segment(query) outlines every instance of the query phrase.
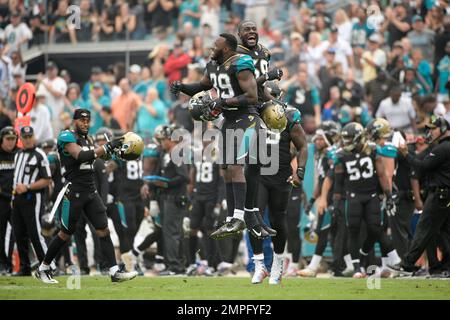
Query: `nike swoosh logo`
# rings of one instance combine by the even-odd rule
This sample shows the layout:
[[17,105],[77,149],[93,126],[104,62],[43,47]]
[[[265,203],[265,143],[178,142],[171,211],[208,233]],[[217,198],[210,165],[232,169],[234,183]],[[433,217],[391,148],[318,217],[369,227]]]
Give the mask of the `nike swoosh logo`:
[[256,236],[260,237],[261,236],[261,232],[258,232],[254,230],[256,229],[252,229],[252,230]]
[[229,232],[233,232],[234,231],[231,227],[231,229],[228,227],[226,227],[226,231]]
[[293,199],[291,200],[296,200],[300,197],[297,196],[295,196],[291,198]]
[[236,123],[240,122],[242,119],[238,119],[237,121],[236,119]]
[[431,156],[435,156],[436,155],[432,153],[428,154]]

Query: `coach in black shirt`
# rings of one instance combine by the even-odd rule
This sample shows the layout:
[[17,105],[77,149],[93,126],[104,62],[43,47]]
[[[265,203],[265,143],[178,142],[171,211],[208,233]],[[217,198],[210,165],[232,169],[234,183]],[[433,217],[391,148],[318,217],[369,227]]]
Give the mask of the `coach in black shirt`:
[[425,202],[423,212],[418,223],[411,246],[402,263],[394,266],[389,266],[394,270],[407,274],[418,270],[414,265],[424,251],[430,240],[435,235],[440,233],[443,245],[443,250],[448,253],[450,250],[450,232],[449,228],[450,210],[450,125],[443,117],[433,118],[431,123],[427,125],[428,131],[428,137],[431,143],[435,143],[429,154],[422,159],[418,159],[408,152],[406,146],[401,146],[399,149],[406,159],[413,167],[418,169],[428,176],[429,182],[429,193]]
[[20,131],[23,149],[16,154],[14,162],[15,169],[14,173],[12,225],[18,248],[20,259],[20,271],[19,275],[31,275],[30,264],[28,252],[28,239],[30,239],[38,259],[41,262],[44,258],[47,248],[45,240],[41,233],[40,217],[44,209],[43,193],[46,187],[50,185],[51,181],[51,174],[48,160],[44,151],[36,147],[36,141],[34,135],[33,128],[29,126],[25,126]]

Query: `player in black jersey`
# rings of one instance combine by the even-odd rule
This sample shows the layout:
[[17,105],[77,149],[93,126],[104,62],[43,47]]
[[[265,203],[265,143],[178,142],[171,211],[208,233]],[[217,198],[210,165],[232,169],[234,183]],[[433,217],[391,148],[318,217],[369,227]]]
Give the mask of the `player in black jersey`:
[[[387,198],[388,207],[393,204],[392,194],[389,191],[389,184],[383,168],[383,163],[375,148],[366,143],[364,128],[358,123],[353,122],[348,124],[343,128],[341,133],[342,139],[342,149],[338,150],[336,157],[334,193],[334,202],[335,214],[339,214],[340,202],[345,198],[344,213],[349,233],[349,249],[352,257],[355,272],[353,277],[360,278],[365,276],[360,267],[360,261],[359,257],[365,257],[372,249],[375,242],[380,240],[382,231],[381,210],[380,202],[377,191],[379,182]],[[367,238],[365,239],[361,249],[359,247],[359,237],[362,218],[366,222],[367,228]]]
[[[304,170],[307,159],[307,146],[305,134],[300,124],[301,118],[300,112],[293,108],[288,108],[286,111],[288,121],[286,129],[280,133],[278,132],[269,135],[268,143],[278,144],[280,148],[273,148],[268,150],[271,152],[278,152],[279,166],[278,172],[273,175],[262,175],[258,191],[258,206],[261,213],[268,207],[269,211],[270,224],[278,232],[272,239],[275,253],[269,280],[269,284],[279,284],[283,272],[284,258],[283,253],[285,248],[287,236],[287,219],[286,212],[293,184],[299,188],[304,177]],[[253,258],[255,262],[255,272],[251,282],[255,284],[261,283],[268,274],[263,262],[264,258],[261,239],[250,238],[254,254]],[[291,142],[296,147],[297,153],[294,162],[297,162],[297,169],[294,173],[291,164],[292,159],[291,152]],[[269,103],[275,103],[271,101]]]
[[210,235],[215,238],[221,238],[242,231],[246,225],[250,233],[256,237],[264,237],[269,235],[261,227],[253,211],[244,211],[246,199],[246,180],[243,170],[243,160],[248,163],[250,159],[258,163],[254,153],[257,146],[257,138],[260,128],[261,119],[258,115],[257,106],[258,100],[257,87],[254,73],[255,67],[252,59],[248,55],[236,54],[237,40],[232,34],[222,34],[215,42],[214,50],[211,56],[212,61],[207,64],[205,74],[199,83],[185,84],[175,81],[171,86],[172,93],[177,94],[181,92],[191,96],[203,91],[209,90],[213,88],[218,92],[219,97],[207,103],[207,110],[204,119],[210,120],[215,119],[222,112],[225,119],[221,126],[221,136],[219,148],[221,163],[226,165],[225,180],[227,186],[226,190],[228,207],[227,223],[226,223]]
[[[238,27],[238,35],[241,43],[238,45],[237,52],[248,55],[252,58],[255,68],[255,75],[258,91],[258,110],[261,114],[262,110],[261,106],[263,103],[272,99],[275,97],[265,86],[266,81],[280,80],[283,74],[282,70],[277,68],[269,71],[269,66],[271,55],[270,51],[265,47],[259,43],[259,35],[257,29],[256,23],[250,20],[243,20]],[[257,193],[260,177],[260,164],[248,164],[245,168],[245,174],[247,186],[246,194],[245,207],[245,211],[258,211],[257,198]],[[261,217],[257,214],[261,226],[272,236],[275,234],[272,228],[268,228],[263,222]]]
[[[11,218],[11,200],[13,188],[14,167],[14,158],[17,151],[16,144],[17,144],[18,136],[14,128],[7,126],[0,131],[0,275],[3,275],[12,271],[12,249],[14,245],[12,242],[12,228],[9,226]],[[6,248],[6,252],[8,252],[8,256],[5,254],[5,247],[7,243],[9,248]]]
[[51,242],[44,260],[33,275],[45,283],[59,283],[52,276],[50,269],[50,264],[60,249],[71,237],[75,230],[78,220],[83,210],[85,215],[93,225],[99,238],[103,256],[109,268],[112,282],[117,282],[130,280],[136,277],[137,273],[120,270],[116,262],[114,248],[109,233],[105,206],[97,192],[94,181],[92,163],[98,157],[111,156],[114,150],[122,146],[123,138],[115,140],[95,149],[91,138],[88,134],[91,119],[89,110],[83,109],[76,109],[73,118],[74,130],[63,130],[58,137],[58,151],[61,158],[61,163],[65,170],[64,176],[69,184],[60,192],[64,192],[64,198],[62,206],[61,220],[62,228],[58,234]]
[[[221,203],[225,196],[225,187],[220,167],[214,160],[202,156],[201,151],[194,147],[193,153],[201,153],[197,156],[194,156],[194,163],[190,170],[190,179],[192,186],[192,210],[190,216],[189,258],[190,267],[186,270],[188,275],[193,274],[197,271],[196,260],[196,253],[198,250],[198,232],[201,231],[203,235],[208,236],[202,238],[203,247],[205,248],[204,257],[207,261],[209,267],[216,268],[218,263],[223,262],[219,255],[217,241],[209,237],[213,231],[219,216],[221,207]],[[211,142],[204,140],[203,147],[206,149]]]

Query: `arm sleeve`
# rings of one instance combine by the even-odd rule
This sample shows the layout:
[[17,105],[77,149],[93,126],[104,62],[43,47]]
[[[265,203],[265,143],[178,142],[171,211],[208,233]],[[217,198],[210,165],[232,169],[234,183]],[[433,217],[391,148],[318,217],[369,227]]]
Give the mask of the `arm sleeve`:
[[423,160],[419,159],[411,154],[410,153],[406,156],[406,160],[415,168],[425,172],[435,169],[437,167],[447,160],[450,150],[444,150],[443,145],[439,145],[431,151]]

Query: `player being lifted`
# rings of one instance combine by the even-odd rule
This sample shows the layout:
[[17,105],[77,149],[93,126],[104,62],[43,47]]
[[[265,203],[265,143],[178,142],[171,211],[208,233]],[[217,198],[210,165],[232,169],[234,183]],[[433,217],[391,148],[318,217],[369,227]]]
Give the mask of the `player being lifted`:
[[97,157],[103,157],[112,155],[115,149],[121,148],[124,142],[124,136],[95,149],[92,138],[88,134],[90,123],[90,111],[86,109],[76,109],[73,118],[73,124],[74,130],[65,130],[60,133],[57,144],[62,166],[64,170],[64,177],[69,184],[60,191],[65,193],[61,211],[61,229],[51,242],[45,257],[39,268],[35,271],[34,276],[45,283],[59,283],[51,275],[50,264],[60,250],[71,237],[75,230],[78,220],[83,212],[94,227],[99,238],[103,256],[107,264],[113,282],[119,282],[133,279],[138,274],[134,272],[126,272],[120,269],[116,262],[114,247],[109,232],[105,207],[96,189],[94,180],[93,163]]
[[[395,206],[384,169],[382,160],[375,149],[366,143],[364,128],[359,123],[351,122],[344,127],[341,132],[342,142],[342,149],[339,149],[336,155],[334,195],[334,210],[339,211],[341,207],[340,202],[345,199],[344,209],[349,235],[349,249],[353,262],[355,272],[353,277],[358,278],[365,277],[360,267],[360,257],[364,258],[372,249],[375,242],[380,240],[382,230],[381,207],[377,191],[379,182],[386,197],[386,204],[387,210],[391,210]],[[359,239],[361,224],[363,218],[367,226],[367,236],[363,243],[359,249]]]
[[[246,226],[252,235],[261,238],[269,235],[260,225],[253,210],[244,212],[247,185],[242,164],[237,163],[243,159],[249,160],[250,148],[255,145],[261,120],[258,115],[257,106],[258,100],[257,87],[254,73],[255,69],[253,61],[250,56],[236,53],[237,43],[235,36],[228,34],[221,34],[215,41],[211,57],[211,61],[207,64],[205,74],[199,83],[183,84],[178,81],[173,82],[171,86],[172,93],[177,94],[181,92],[193,97],[197,93],[215,88],[219,97],[213,100],[207,101],[203,100],[205,114],[201,116],[203,120],[213,120],[222,112],[225,119],[221,126],[222,136],[219,147],[222,158],[221,160],[225,168],[226,197],[228,205],[228,213],[227,222],[217,230],[210,235],[214,238],[221,238],[243,230]],[[244,133],[241,141],[237,141],[236,136],[239,136],[239,130]]]
[[[269,66],[271,55],[269,50],[259,43],[259,35],[257,31],[256,23],[250,20],[243,20],[238,27],[238,35],[241,43],[238,46],[237,53],[249,55],[252,59],[255,67],[255,75],[258,93],[258,111],[261,115],[262,109],[262,104],[274,98],[263,84],[267,81],[280,80],[283,74],[281,69],[275,68],[269,71]],[[257,197],[257,190],[260,178],[260,164],[248,164],[245,168],[245,175],[247,186],[245,205],[245,210],[258,212]],[[257,214],[256,216],[259,220],[259,224],[273,237],[276,233],[274,230],[270,228],[263,223],[261,215]]]

